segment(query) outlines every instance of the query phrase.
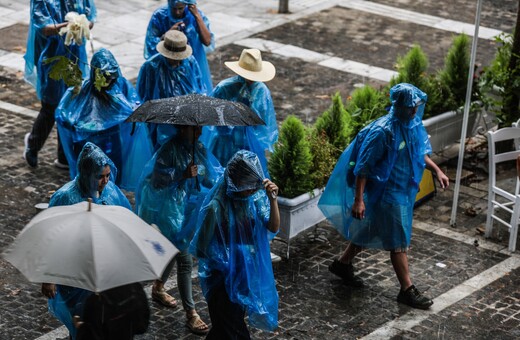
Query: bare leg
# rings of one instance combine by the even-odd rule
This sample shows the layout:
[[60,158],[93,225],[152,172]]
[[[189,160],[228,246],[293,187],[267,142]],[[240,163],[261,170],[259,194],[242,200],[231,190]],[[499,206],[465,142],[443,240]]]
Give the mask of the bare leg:
[[391,261],[395,272],[401,286],[401,290],[405,291],[407,289],[412,285],[409,272],[409,267],[408,262],[407,253],[403,252],[390,252]]
[[350,286],[355,287],[363,287],[363,280],[354,274],[354,269],[352,263],[351,263],[353,259],[363,248],[352,243],[350,243],[347,247],[344,252],[339,259],[335,259],[329,267],[329,271],[339,277],[343,279],[344,283]]
[[352,243],[349,243],[349,244],[342,255],[340,256],[339,261],[340,262],[344,264],[348,264],[351,263],[354,258],[358,253],[362,251],[362,247],[356,245]]

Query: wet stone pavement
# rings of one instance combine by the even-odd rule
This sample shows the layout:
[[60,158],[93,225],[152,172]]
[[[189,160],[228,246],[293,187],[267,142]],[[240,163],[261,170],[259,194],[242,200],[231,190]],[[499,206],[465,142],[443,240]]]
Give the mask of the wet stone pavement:
[[[274,334],[251,329],[253,339],[355,339],[365,337],[375,339],[520,339],[520,273],[518,252],[512,254],[506,251],[509,234],[505,228],[496,225],[491,240],[484,240],[480,231],[485,223],[487,204],[487,151],[484,144],[466,153],[465,168],[471,174],[462,182],[456,228],[449,225],[454,185],[418,207],[414,213],[414,233],[409,257],[412,277],[417,287],[436,300],[431,311],[417,311],[395,302],[399,287],[387,252],[364,250],[353,263],[365,283],[364,289],[349,288],[326,269],[347,244],[326,221],[291,239],[290,258],[284,259],[287,245],[279,240],[273,242],[272,251],[282,256],[282,261],[273,264],[279,296],[279,327]],[[421,45],[430,59],[430,68],[435,71],[442,63],[453,34],[448,32],[340,6],[336,6],[304,16],[300,19],[255,33],[252,37],[296,46],[324,54],[393,70],[396,58],[415,42]],[[49,193],[68,181],[68,172],[57,169],[51,164],[55,157],[56,135],[54,131],[39,155],[39,168],[34,170],[27,167],[21,157],[24,134],[30,130],[33,119],[0,108],[0,251],[12,242],[20,230],[36,214],[35,203],[48,202]],[[305,122],[312,123],[330,104],[330,95],[338,90],[345,99],[360,83],[383,87],[383,82],[265,51],[262,56],[277,66],[277,77],[268,85],[272,92],[279,123],[289,114],[295,114]],[[66,332],[50,333],[61,326],[46,310],[46,300],[40,295],[40,285],[28,283],[8,262],[0,261],[0,339],[37,339],[49,333],[45,339],[65,338]],[[421,13],[467,22],[473,22],[474,1],[378,0],[372,2],[410,9]],[[149,331],[136,339],[201,339],[186,330],[184,313],[181,308],[171,310],[150,302],[152,316]],[[37,111],[40,105],[32,88],[23,82],[21,73],[0,67],[0,100]],[[498,0],[484,5],[481,25],[508,31],[514,26],[517,0]],[[215,83],[233,74],[222,63],[237,58],[244,46],[232,43],[218,48],[209,58]],[[480,39],[478,61],[485,64],[492,58],[495,47],[493,41]],[[194,291],[198,312],[209,323],[207,308],[195,276]],[[455,178],[456,156],[437,155],[449,177]],[[510,165],[499,172],[499,180],[512,186],[515,173]],[[15,39],[4,40],[0,36],[0,48],[20,53]],[[23,23],[15,27],[1,29],[1,34],[25,35]],[[173,273],[169,292],[179,299]]]

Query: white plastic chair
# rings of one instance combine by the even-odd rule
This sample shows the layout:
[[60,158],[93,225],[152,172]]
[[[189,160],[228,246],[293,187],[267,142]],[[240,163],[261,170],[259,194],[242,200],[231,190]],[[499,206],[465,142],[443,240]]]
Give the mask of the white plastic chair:
[[[485,237],[490,237],[492,232],[494,219],[495,220],[507,226],[510,232],[509,245],[509,251],[514,252],[516,248],[516,243],[518,228],[520,221],[520,196],[519,192],[520,186],[520,181],[515,174],[516,182],[515,192],[511,193],[497,186],[496,179],[496,165],[502,162],[516,160],[520,154],[520,150],[506,152],[497,154],[495,142],[506,141],[510,141],[512,143],[520,139],[520,127],[508,127],[493,131],[488,131],[487,136],[488,141],[489,163],[489,179],[488,202],[488,208]],[[508,222],[496,215],[496,209],[501,209],[511,215],[511,220]]]
[[[520,138],[516,138],[514,142],[515,144],[515,148],[518,150],[520,150]],[[511,127],[520,128],[520,118],[519,120],[513,123]]]

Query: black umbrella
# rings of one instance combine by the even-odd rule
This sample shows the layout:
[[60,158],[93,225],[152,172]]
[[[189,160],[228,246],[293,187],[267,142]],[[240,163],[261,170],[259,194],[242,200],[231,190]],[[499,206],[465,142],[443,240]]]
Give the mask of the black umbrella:
[[[126,120],[128,122],[146,122],[151,123],[196,126],[242,126],[265,125],[265,122],[252,110],[245,104],[197,94],[186,95],[147,101],[136,109]],[[195,159],[195,139],[193,142],[193,156],[192,160],[194,165]],[[198,177],[195,182],[198,190],[199,188]]]
[[130,117],[127,118],[126,122],[145,122],[163,124],[202,126],[240,126],[265,125],[265,122],[252,110],[244,104],[197,94],[187,95],[147,101],[135,110]]

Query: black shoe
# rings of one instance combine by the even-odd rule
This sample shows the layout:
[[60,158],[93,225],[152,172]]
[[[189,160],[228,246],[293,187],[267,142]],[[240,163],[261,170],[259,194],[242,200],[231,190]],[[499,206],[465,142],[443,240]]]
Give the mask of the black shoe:
[[421,293],[419,291],[413,284],[405,291],[400,290],[400,291],[397,297],[397,301],[404,304],[408,305],[414,308],[422,309],[427,310],[432,304],[433,306],[433,301],[425,296]]
[[335,259],[332,264],[328,267],[330,272],[343,279],[343,282],[348,285],[354,287],[364,287],[363,280],[357,276],[354,275],[354,269],[351,263],[347,264],[341,263],[339,260]]
[[36,152],[31,151],[28,144],[30,133],[27,133],[24,138],[24,142],[25,148],[24,147],[23,157],[26,161],[29,166],[33,168],[37,167],[38,163],[38,156]]

